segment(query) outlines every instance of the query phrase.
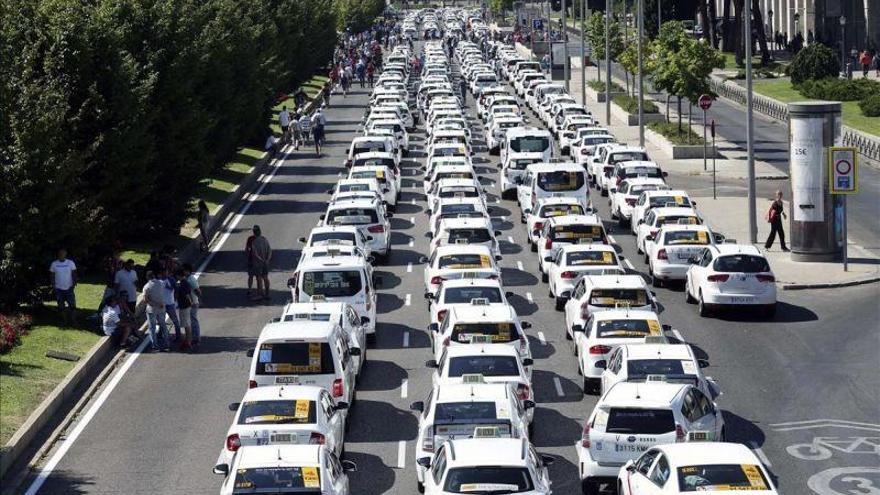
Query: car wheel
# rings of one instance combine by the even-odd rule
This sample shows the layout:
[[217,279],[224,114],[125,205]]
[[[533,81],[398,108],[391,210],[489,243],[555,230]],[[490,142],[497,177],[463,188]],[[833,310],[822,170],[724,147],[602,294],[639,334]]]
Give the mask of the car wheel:
[[710,311],[708,305],[704,301],[703,297],[702,292],[700,292],[698,300],[699,315],[702,317],[710,317]]
[[649,273],[651,277],[651,282],[653,287],[658,288],[659,288],[663,286],[663,281],[658,277],[653,272],[652,268],[649,266]]
[[520,221],[523,224],[527,223],[526,222],[525,216],[521,214]]
[[584,395],[596,395],[598,390],[595,379],[588,378],[584,376],[582,380],[582,390]]
[[774,303],[769,305],[768,305],[764,308],[763,313],[765,317],[771,318],[775,317],[777,305],[778,304]]
[[622,228],[626,226],[627,222],[626,220],[618,210],[617,216],[618,224],[618,226]]
[[565,298],[560,297],[556,297],[555,300],[555,309],[558,311],[562,311],[564,308],[567,301]]
[[376,333],[372,333],[367,335],[367,342],[369,346],[375,346],[376,344]]
[[599,495],[600,492],[599,489],[600,484],[593,481],[587,480],[583,480],[581,485],[582,489],[582,495]]
[[637,240],[637,254],[643,254],[643,251],[640,244],[639,244]]
[[423,493],[425,492],[425,488],[424,483],[420,482],[417,481],[417,489],[419,493]]
[[530,246],[531,252],[537,252],[538,249],[536,243],[530,241],[531,247]]
[[[548,274],[541,271],[541,281],[547,283],[549,279],[549,278]],[[540,271],[540,267],[539,265],[539,269]]]
[[534,426],[534,422],[533,422],[529,424],[527,428],[528,432],[529,438],[534,438],[535,427]]

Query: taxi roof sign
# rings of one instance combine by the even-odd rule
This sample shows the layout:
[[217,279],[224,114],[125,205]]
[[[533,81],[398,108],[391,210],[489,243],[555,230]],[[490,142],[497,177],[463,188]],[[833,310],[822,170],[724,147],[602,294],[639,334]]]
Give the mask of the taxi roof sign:
[[486,306],[490,304],[489,299],[487,298],[472,298],[470,302],[471,305],[480,306]]
[[713,441],[714,434],[713,436],[712,432],[699,430],[697,431],[689,431],[687,434],[687,441],[691,442],[706,441]]
[[310,298],[310,302],[322,302],[326,301],[326,296],[322,294],[315,294],[317,295],[312,295]]
[[665,382],[667,381],[667,377],[665,375],[659,374],[650,374],[646,375],[646,382]]
[[500,429],[496,426],[479,426],[474,429],[473,438],[501,438],[501,434]]
[[467,384],[480,384],[485,383],[484,375],[479,373],[467,373],[461,375],[462,379],[462,383]]

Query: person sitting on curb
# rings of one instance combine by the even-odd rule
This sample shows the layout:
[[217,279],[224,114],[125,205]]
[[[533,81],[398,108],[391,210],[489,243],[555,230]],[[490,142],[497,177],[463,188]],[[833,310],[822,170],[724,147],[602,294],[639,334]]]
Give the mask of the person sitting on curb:
[[129,344],[132,345],[138,344],[139,340],[136,335],[132,336],[134,322],[131,315],[120,301],[120,297],[116,295],[111,295],[105,301],[104,308],[101,315],[102,329],[105,335],[111,338],[114,345],[118,347],[123,347]]

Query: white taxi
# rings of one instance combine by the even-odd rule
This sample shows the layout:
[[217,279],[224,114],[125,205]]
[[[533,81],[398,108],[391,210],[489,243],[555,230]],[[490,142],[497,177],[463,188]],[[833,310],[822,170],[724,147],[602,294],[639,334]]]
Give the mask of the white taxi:
[[547,268],[549,264],[555,257],[557,251],[566,245],[607,243],[607,236],[603,225],[597,214],[588,214],[584,215],[569,215],[550,217],[545,221],[539,237],[536,241],[538,257],[538,264],[543,282],[549,281]]
[[473,218],[490,220],[491,218],[482,198],[439,198],[436,202],[436,207],[426,209],[425,213],[430,215],[428,232],[433,236],[437,233],[441,221],[448,219],[461,218]]
[[777,299],[776,279],[767,260],[761,252],[754,245],[718,244],[707,248],[697,260],[691,265],[686,274],[685,287],[685,297],[688,302],[698,302],[701,316],[709,316],[714,308],[724,306],[738,306],[762,308],[766,316],[771,317],[775,314]]
[[371,250],[368,244],[372,236],[365,236],[357,226],[324,226],[320,227],[313,227],[308,237],[300,237],[299,242],[303,243],[305,248],[321,246],[343,246],[347,245],[357,247],[368,258],[371,254]]
[[320,226],[355,226],[359,228],[364,236],[368,237],[367,244],[372,254],[385,258],[389,255],[391,247],[390,238],[391,234],[389,219],[392,215],[386,211],[381,202],[365,199],[357,199],[330,203],[325,214],[320,217],[321,222]]
[[423,257],[419,260],[426,265],[424,271],[424,283],[427,294],[436,295],[441,284],[448,280],[456,279],[477,278],[500,279],[500,269],[496,263],[501,260],[501,256],[493,255],[489,248],[481,245],[449,245],[439,247],[428,257]]
[[649,239],[653,241],[646,244],[648,263],[648,272],[651,277],[653,286],[658,287],[667,281],[676,280],[684,280],[687,272],[695,258],[708,246],[714,245],[714,235],[705,225],[689,225],[667,224],[662,226],[656,235]]
[[307,303],[291,302],[285,305],[278,320],[286,322],[295,321],[328,321],[337,322],[343,330],[349,337],[349,347],[361,349],[359,355],[353,359],[356,369],[355,373],[359,376],[366,362],[367,354],[366,327],[369,323],[369,318],[360,316],[351,304],[344,302],[334,302],[315,301]]
[[430,331],[435,360],[439,358],[445,347],[485,343],[505,344],[516,349],[522,359],[532,358],[528,339],[524,331],[532,326],[527,322],[521,322],[512,306],[489,305],[482,301],[475,301],[471,304],[452,307],[438,327],[430,326]]
[[432,295],[426,298],[430,304],[430,319],[432,324],[440,324],[452,306],[465,304],[473,304],[476,299],[488,304],[509,305],[508,296],[513,296],[512,292],[505,291],[500,281],[496,279],[474,278],[464,278],[445,281],[441,284],[436,296]]
[[522,177],[528,165],[544,161],[544,153],[535,152],[533,153],[510,153],[500,163],[499,181],[501,189],[501,195],[503,199],[515,199],[517,194],[517,185],[522,182]]
[[551,197],[539,199],[534,207],[525,209],[524,211],[527,234],[527,241],[531,244],[531,248],[534,253],[538,250],[537,243],[538,242],[545,223],[548,218],[553,218],[568,215],[583,215],[588,212],[577,198],[568,196],[563,196],[559,197]]
[[571,295],[564,308],[567,338],[573,338],[575,332],[583,331],[584,326],[592,313],[622,308],[633,310],[655,311],[656,307],[655,299],[641,275],[585,275],[577,280]]
[[669,224],[690,225],[700,225],[704,222],[693,208],[689,207],[660,207],[650,209],[637,227],[636,236],[636,247],[639,254],[645,253],[645,263],[649,261],[646,244],[653,242],[655,236],[663,225]]
[[669,189],[663,179],[653,178],[642,178],[638,177],[623,180],[609,196],[609,200],[611,213],[611,217],[617,219],[620,227],[630,222],[634,208],[639,197],[643,192],[647,191]]
[[697,203],[690,201],[687,191],[679,189],[658,190],[646,190],[639,196],[632,210],[632,214],[630,220],[630,229],[634,235],[637,234],[638,227],[644,219],[648,211],[654,208],[665,207],[695,207]]
[[620,259],[614,247],[606,244],[571,244],[562,246],[551,260],[546,262],[548,274],[549,295],[555,299],[555,306],[557,310],[561,310],[572,293],[578,278],[585,275],[594,275],[625,274],[625,270],[621,264]]
[[502,234],[494,229],[491,219],[486,217],[470,218],[456,218],[441,219],[435,233],[427,233],[432,239],[429,248],[429,252],[433,252],[437,247],[449,245],[482,245],[488,247],[494,256],[500,253],[499,245],[496,236]]
[[614,384],[622,381],[635,382],[646,382],[650,376],[654,380],[658,375],[665,377],[665,381],[672,383],[688,383],[696,386],[705,394],[714,400],[721,395],[720,388],[712,378],[704,375],[702,369],[709,366],[708,360],[697,358],[692,347],[685,343],[656,343],[650,341],[663,340],[651,338],[640,344],[626,344],[618,346],[607,360],[607,365],[601,376],[601,384],[600,395],[604,395],[604,391],[609,390]]

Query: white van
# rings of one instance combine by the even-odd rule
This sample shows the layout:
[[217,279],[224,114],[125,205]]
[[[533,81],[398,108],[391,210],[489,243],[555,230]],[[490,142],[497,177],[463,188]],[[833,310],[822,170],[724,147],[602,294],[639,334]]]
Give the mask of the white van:
[[552,197],[568,197],[575,198],[586,209],[590,208],[589,190],[586,173],[582,166],[574,162],[563,162],[559,163],[538,163],[527,166],[522,184],[518,189],[518,199],[523,210],[532,210],[540,199]]
[[276,385],[307,385],[320,387],[329,391],[336,401],[352,404],[354,400],[356,369],[352,356],[360,356],[360,349],[350,347],[348,338],[337,322],[308,320],[292,322],[271,322],[263,328],[255,348],[248,351],[248,356],[252,358],[250,366],[248,388]]

